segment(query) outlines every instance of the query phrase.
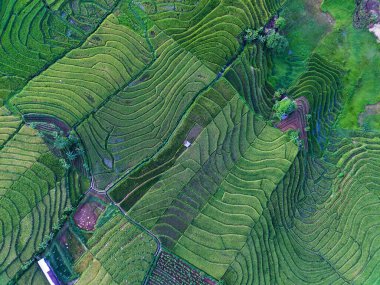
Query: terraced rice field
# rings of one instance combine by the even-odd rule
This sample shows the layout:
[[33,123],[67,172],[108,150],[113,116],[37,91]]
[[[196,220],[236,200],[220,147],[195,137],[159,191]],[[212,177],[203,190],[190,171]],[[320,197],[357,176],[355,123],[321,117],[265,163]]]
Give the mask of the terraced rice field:
[[37,75],[72,48],[80,44],[93,29],[95,29],[104,16],[109,13],[113,6],[113,1],[101,1],[98,6],[93,3],[85,1],[76,1],[76,4],[71,5],[66,1],[41,1],[37,0],[29,1],[21,1],[3,0],[0,8],[1,24],[1,33],[0,37],[1,41],[0,56],[2,59],[0,65],[0,96],[1,102],[16,91],[20,90],[27,82],[31,78]]
[[[106,99],[121,88],[148,63],[150,54],[147,44],[142,44],[143,38],[123,25],[118,24],[117,18],[112,14],[105,19],[97,30],[86,41],[80,48],[72,50],[61,59],[54,63],[51,67],[29,82],[25,88],[14,98],[13,102],[20,111],[25,114],[34,113],[52,115],[72,126],[80,121],[101,104]],[[140,50],[140,54],[135,53]]]
[[172,248],[174,252],[217,279],[221,278],[246,240],[250,228],[260,216],[267,199],[290,167],[298,151],[297,147],[289,141],[285,135],[256,118],[254,114],[243,101],[236,96],[202,131],[191,147],[180,156],[175,163],[148,192],[130,211],[131,215],[156,233],[167,247]]
[[77,284],[126,284],[142,284],[149,269],[153,261],[155,253],[157,249],[157,244],[153,238],[134,225],[130,223],[118,209],[111,210],[112,207],[107,210],[115,211],[112,217],[104,224],[98,227],[94,234],[88,242],[89,251],[76,263],[86,262],[86,269],[82,274]]
[[343,71],[337,66],[329,62],[325,59],[314,53],[309,60],[307,69],[300,77],[294,85],[289,90],[289,95],[294,98],[305,97],[308,101],[310,105],[310,114],[312,115],[311,124],[311,138],[313,146],[312,152],[318,153],[326,147],[330,130],[333,126],[338,116],[341,109],[341,87],[342,85],[340,77]]
[[[278,55],[280,48],[274,42],[293,32],[279,27],[280,15],[293,15],[288,10],[282,14],[283,0],[74,0],[16,1],[4,0],[0,7],[0,284],[45,284],[46,280],[34,261],[44,255],[62,282],[82,284],[229,284],[233,285],[270,284],[380,284],[380,177],[380,139],[377,131],[341,129],[338,123],[351,105],[347,90],[364,92],[359,79],[356,88],[346,81],[360,73],[353,64],[352,51],[347,51],[350,69],[339,59],[346,44],[343,38],[330,57],[326,56],[326,46],[318,46],[322,40],[334,34],[347,32],[341,16],[348,9],[341,9],[336,26],[323,22],[314,39],[305,36],[305,43],[293,52],[285,47],[285,53]],[[284,120],[276,119],[275,113],[279,95],[295,101],[297,106]],[[308,11],[299,19],[313,18],[307,28],[317,25],[322,13],[318,5],[307,0],[299,0]],[[300,50],[303,58],[290,67],[290,74],[276,73],[277,64],[293,64],[286,59],[298,59]],[[323,7],[346,6],[341,0],[327,0]],[[292,137],[288,130],[299,130],[299,138]],[[288,40],[298,39],[299,35],[290,34]],[[297,17],[290,21],[294,28]]]
[[0,238],[1,254],[0,277],[2,282],[6,282],[18,271],[22,264],[28,260],[37,251],[39,244],[45,236],[50,233],[52,226],[60,216],[66,206],[70,205],[69,189],[64,178],[64,171],[60,166],[57,159],[49,153],[41,138],[37,137],[35,131],[25,126],[21,126],[20,130],[10,138],[3,146],[0,152],[1,175],[0,184],[0,205],[1,233]]

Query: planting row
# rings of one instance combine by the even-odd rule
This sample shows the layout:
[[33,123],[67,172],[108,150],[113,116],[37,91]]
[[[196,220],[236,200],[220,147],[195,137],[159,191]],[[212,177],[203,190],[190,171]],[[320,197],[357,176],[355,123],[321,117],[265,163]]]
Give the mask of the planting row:
[[139,0],[140,6],[158,26],[167,34],[177,41],[181,46],[201,60],[208,67],[215,72],[219,72],[220,67],[225,66],[235,54],[240,46],[239,39],[243,30],[249,27],[256,28],[263,26],[272,16],[284,2],[280,0],[230,1],[211,0],[192,1],[185,3],[182,1],[169,1],[165,0],[149,1],[145,1]]
[[172,39],[156,28],[153,28],[150,33],[152,42],[155,48],[157,59],[138,78],[117,94],[98,111],[77,128],[90,155],[96,187],[103,189],[110,183],[145,159],[153,155],[168,138],[183,114],[201,90],[214,79],[215,75],[194,56],[182,48]]
[[339,113],[341,105],[341,81],[342,71],[338,67],[316,54],[315,54],[309,59],[307,71],[303,73],[294,86],[291,87],[288,94],[293,98],[305,97],[310,104],[311,124],[311,152],[318,153],[325,148],[328,141],[329,132],[334,124]]

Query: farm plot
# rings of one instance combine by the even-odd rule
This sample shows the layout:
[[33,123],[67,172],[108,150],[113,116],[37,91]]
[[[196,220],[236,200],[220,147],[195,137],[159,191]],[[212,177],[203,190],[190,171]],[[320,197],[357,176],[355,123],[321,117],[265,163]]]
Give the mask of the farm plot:
[[178,255],[217,279],[221,278],[236,255],[243,246],[252,226],[256,223],[265,208],[269,197],[288,170],[298,151],[297,147],[292,143],[279,131],[267,125],[256,117],[247,104],[239,96],[235,96],[211,121],[194,142],[177,160],[172,168],[163,173],[161,177],[137,203],[128,211],[132,216],[157,234],[165,246],[170,248]]
[[337,118],[341,108],[341,82],[342,70],[338,67],[316,54],[313,54],[308,63],[307,71],[302,74],[298,80],[288,91],[290,97],[294,98],[305,97],[310,105],[310,114],[312,115],[311,124],[311,144],[310,148],[313,153],[318,153],[326,147],[329,133]]
[[172,39],[168,37],[156,27],[153,27],[148,34],[153,35],[152,43],[156,51],[156,60],[143,73],[120,92],[114,96],[96,113],[78,127],[78,131],[84,142],[90,158],[96,187],[101,190],[105,189],[108,184],[145,159],[153,155],[166,140],[177,125],[181,117],[200,92],[210,84],[216,75],[207,68],[194,56],[182,48]]
[[[152,264],[157,247],[155,240],[150,236],[129,222],[121,212],[115,207],[112,206],[107,209],[105,214],[112,216],[107,222],[97,227],[93,235],[89,240],[87,244],[89,250],[77,263],[76,268],[86,268],[79,279],[77,284],[135,284],[142,284],[148,271]],[[111,215],[107,211],[113,211]]]
[[201,93],[189,109],[183,119],[175,130],[167,144],[150,160],[140,166],[134,171],[129,174],[125,179],[109,192],[112,199],[118,203],[123,202],[123,206],[125,210],[129,210],[146,192],[159,178],[164,172],[172,167],[176,161],[186,149],[183,142],[187,141],[193,143],[200,133],[223,109],[232,100],[238,98],[238,94],[226,79],[222,78]]
[[22,114],[36,113],[55,116],[70,126],[78,123],[96,109],[110,96],[118,91],[144,68],[152,59],[152,55],[146,40],[134,31],[119,23],[115,15],[111,13],[81,47],[71,51],[38,76],[31,80],[23,90],[16,97],[12,98],[12,102]]
[[18,284],[27,285],[37,285],[35,284],[42,285],[48,285],[50,284],[44,275],[44,274],[36,261],[23,275],[20,279],[19,278]]
[[242,54],[238,57],[227,71],[225,77],[239,93],[256,113],[261,115],[265,118],[269,118],[272,111],[274,90],[267,81],[271,66],[271,54],[264,49],[261,44],[256,44],[258,45],[247,46]]
[[166,251],[162,251],[157,262],[154,266],[154,268],[148,280],[147,284],[152,285],[171,285],[184,284],[207,285],[214,285],[218,283],[213,279],[196,269],[191,266],[178,257]]
[[[82,39],[86,36],[86,31],[66,20],[57,13],[51,11],[44,3],[44,1],[35,0],[31,1],[23,1],[3,0],[0,8],[1,26],[1,33],[0,38],[1,42],[0,55],[1,60],[0,65],[0,105],[2,104],[2,100],[26,84],[27,80],[38,73],[67,51],[79,44]],[[92,21],[99,21],[101,17],[95,13]]]
[[74,1],[52,0],[47,0],[46,2],[49,8],[55,11],[59,12],[61,18],[64,19],[71,24],[87,33],[95,29],[99,22],[121,1],[115,0],[98,0],[94,2],[92,1],[80,0]]
[[225,66],[236,53],[240,46],[239,37],[244,29],[249,27],[254,28],[258,28],[264,25],[280,7],[284,1],[280,0],[272,0],[264,1],[260,0],[250,1],[244,1],[240,0],[232,1],[209,0],[191,1],[184,2],[179,0],[172,1],[164,0],[147,1],[141,0],[137,0],[140,6],[158,26],[161,29],[179,43],[181,46],[201,60],[206,66],[215,72],[219,72],[220,67]]
[[313,159],[301,154],[297,157],[290,170],[271,196],[268,206],[257,224],[253,227],[246,244],[229,268],[223,278],[227,284],[262,284],[270,281],[276,284],[348,284],[354,282],[360,284],[375,284],[379,283],[379,242],[380,234],[378,174],[380,166],[379,153],[379,140],[377,136],[360,133],[331,134],[331,139],[323,159]]
[[21,126],[21,119],[18,117],[14,116],[4,107],[0,107],[0,150],[4,145],[17,131]]
[[53,156],[41,139],[37,136],[35,131],[23,125],[20,130],[7,141],[0,151],[0,225],[0,283],[7,283],[17,272],[24,262],[28,261],[38,249],[45,236],[49,234],[54,224],[62,214],[64,208],[71,205],[69,196],[71,191],[65,181],[65,172],[59,163],[58,159]]

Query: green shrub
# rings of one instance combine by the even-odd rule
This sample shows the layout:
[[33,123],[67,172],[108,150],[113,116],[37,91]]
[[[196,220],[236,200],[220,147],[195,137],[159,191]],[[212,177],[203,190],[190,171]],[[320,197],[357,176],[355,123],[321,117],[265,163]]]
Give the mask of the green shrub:
[[289,44],[287,39],[283,36],[273,30],[267,35],[266,40],[266,46],[274,51],[274,52],[279,54],[284,53],[287,48]]
[[280,16],[275,22],[275,27],[280,30],[283,30],[284,29],[286,25],[286,21],[285,18]]
[[297,106],[295,102],[287,97],[280,101],[276,101],[275,106],[274,104],[273,108],[275,112],[275,116],[279,119],[281,120],[283,119],[294,111],[296,110]]

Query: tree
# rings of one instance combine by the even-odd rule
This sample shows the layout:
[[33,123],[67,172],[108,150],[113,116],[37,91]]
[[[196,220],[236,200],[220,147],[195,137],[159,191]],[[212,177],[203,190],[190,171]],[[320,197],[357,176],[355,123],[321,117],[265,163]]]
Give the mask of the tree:
[[67,151],[66,154],[67,158],[71,161],[75,160],[76,156],[77,158],[77,153],[71,151]]
[[282,97],[280,96],[286,93],[285,89],[281,88],[277,90],[276,90],[274,94],[274,98],[279,99]]
[[71,130],[69,134],[68,138],[71,143],[75,144],[79,142],[79,139],[74,130]]
[[88,164],[85,162],[84,164],[83,162],[83,167],[86,172],[89,172],[90,169]]
[[63,149],[69,145],[69,141],[66,137],[58,135],[57,135],[55,140],[54,143],[54,147],[60,150]]
[[63,159],[60,159],[59,161],[64,169],[68,170],[70,168],[70,164],[67,163],[65,159],[61,158]]
[[302,146],[302,142],[299,137],[299,131],[294,130],[290,130],[289,132],[288,130],[288,136],[292,142],[298,146]]
[[286,97],[280,101],[276,101],[275,106],[274,104],[273,108],[275,112],[275,115],[278,119],[283,120],[283,119],[294,111],[295,111],[297,107],[296,102]]
[[278,30],[282,30],[284,29],[286,25],[286,21],[285,18],[280,16],[280,18],[279,16],[275,22],[275,26]]
[[75,148],[76,153],[81,156],[84,155],[85,151],[83,147],[81,146],[79,146]]
[[273,30],[267,35],[266,40],[266,46],[274,51],[279,54],[283,53],[287,48],[288,46],[288,42],[286,38]]
[[244,40],[248,43],[252,43],[254,40],[258,39],[259,35],[259,30],[254,30],[250,28],[249,28],[245,30]]

